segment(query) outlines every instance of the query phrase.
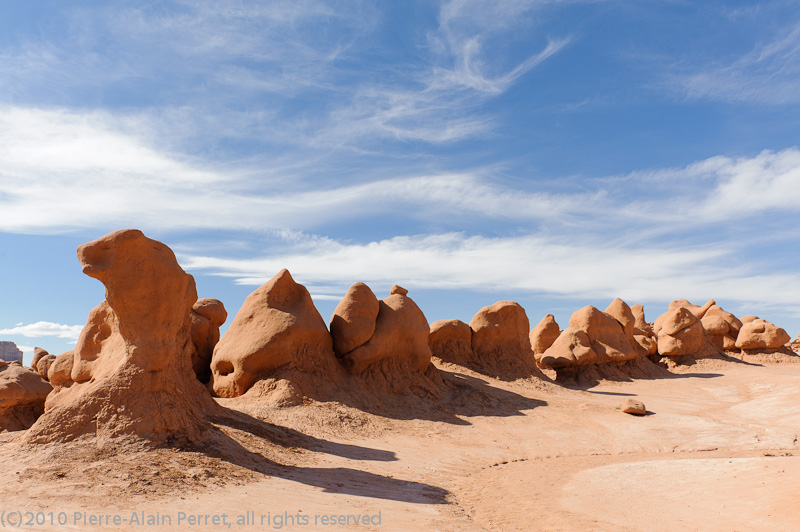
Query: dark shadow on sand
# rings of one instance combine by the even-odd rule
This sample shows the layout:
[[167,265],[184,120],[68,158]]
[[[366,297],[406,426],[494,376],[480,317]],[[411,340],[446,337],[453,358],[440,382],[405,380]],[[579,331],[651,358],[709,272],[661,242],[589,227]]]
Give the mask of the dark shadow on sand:
[[763,367],[763,364],[745,361],[745,360],[725,354],[723,351],[719,353],[708,357],[696,358],[691,356],[675,357],[674,356],[673,361],[680,365],[687,366],[697,365],[698,361],[706,359],[719,360],[735,364],[740,364],[748,366],[754,366]]
[[[620,382],[632,382],[636,380],[697,378],[705,379],[724,376],[720,373],[706,373],[702,372],[682,373],[671,372],[666,365],[655,362],[649,358],[642,358],[624,362],[582,366],[557,369],[556,383],[566,388],[608,395],[630,395],[630,394],[611,392],[591,392],[590,389],[598,385],[603,381]],[[697,360],[693,357],[680,357],[672,360],[677,364],[689,367],[696,364]],[[737,363],[744,363],[737,359],[720,354],[709,358]],[[757,365],[752,363],[743,362],[749,365]]]
[[432,366],[425,376],[429,381],[427,386],[412,387],[405,391],[389,395],[367,392],[358,394],[338,393],[329,399],[370,414],[401,420],[422,419],[456,425],[472,425],[467,418],[478,416],[504,417],[511,416],[524,416],[525,412],[541,406],[548,405],[546,401],[532,398],[493,386],[489,381],[460,373],[439,369]]
[[394,452],[349,444],[334,442],[314,437],[290,428],[271,424],[239,411],[220,406],[224,413],[208,419],[214,424],[221,425],[244,432],[283,446],[289,448],[296,448],[333,455],[353,460],[374,461],[398,461]]
[[[446,504],[449,492],[443,488],[420,482],[408,481],[345,467],[308,467],[280,464],[249,448],[245,444],[249,434],[270,443],[290,448],[299,447],[316,452],[330,454],[356,460],[388,461],[397,459],[393,452],[332,442],[313,437],[288,428],[270,424],[243,413],[220,406],[218,411],[209,418],[211,425],[209,433],[202,443],[193,445],[188,450],[199,452],[269,477],[277,477],[320,488],[327,493],[337,493],[379,499],[392,500],[416,504]],[[241,440],[226,433],[223,428],[232,429],[243,432]]]
[[608,392],[600,391],[584,390],[590,393],[599,395],[620,396],[626,396],[633,397],[638,395],[636,394],[617,392]]

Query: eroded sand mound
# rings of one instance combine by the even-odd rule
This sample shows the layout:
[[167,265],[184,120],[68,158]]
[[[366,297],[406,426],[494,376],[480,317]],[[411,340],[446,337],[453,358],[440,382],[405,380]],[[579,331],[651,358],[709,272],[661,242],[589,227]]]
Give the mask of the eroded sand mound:
[[780,328],[768,321],[761,319],[755,319],[742,325],[736,340],[735,347],[745,350],[770,349],[776,349],[781,348],[790,342],[791,338],[784,329]]
[[47,402],[47,410],[25,435],[26,443],[66,442],[84,435],[94,437],[98,447],[111,438],[134,437],[156,442],[197,440],[207,427],[203,414],[212,411],[215,406],[209,394],[197,380],[191,368],[191,330],[190,311],[197,298],[193,278],[180,268],[171,250],[160,242],[147,238],[139,230],[120,230],[78,248],[78,257],[86,274],[101,281],[106,287],[106,300],[93,310],[71,357],[65,355],[53,365],[54,390]]
[[508,380],[531,377],[545,378],[538,366],[530,342],[530,324],[523,307],[514,301],[499,301],[491,305],[481,308],[472,319],[469,325],[472,331],[472,355],[467,366],[486,375]]
[[389,296],[378,303],[379,307],[375,320],[374,331],[367,341],[350,351],[341,355],[343,363],[351,374],[370,378],[382,374],[390,380],[392,373],[423,373],[428,370],[432,354],[428,344],[429,326],[424,314],[412,299],[407,296],[407,290],[394,286]]
[[428,321],[403,287],[393,286],[389,297],[379,301],[367,285],[357,282],[348,291],[333,313],[330,333],[319,315],[306,288],[294,281],[288,271],[284,270],[249,296],[226,333],[216,346],[211,363],[213,392],[220,397],[244,396],[272,406],[291,406],[314,401],[334,401],[376,409],[393,402],[391,395],[422,395],[429,398],[438,396],[444,383],[436,368],[431,365],[431,352],[428,342]]
[[543,353],[555,342],[561,332],[553,314],[547,314],[530,332],[529,336],[532,349],[538,363]]
[[229,328],[215,347],[211,365],[211,386],[215,394],[221,397],[233,397],[244,394],[258,381],[272,376],[278,368],[312,374],[321,380],[336,378],[339,367],[334,355],[332,340],[324,321],[315,307],[307,289],[294,281],[290,273],[285,269],[248,296]]
[[43,412],[45,399],[52,387],[34,371],[21,365],[17,361],[9,363],[0,359],[0,431],[5,430],[11,431],[22,430],[30,427]]
[[31,366],[30,366],[33,370],[38,372],[37,369],[37,364],[42,358],[51,355],[48,351],[38,347],[34,347],[34,355],[32,359]]
[[712,335],[712,341],[716,347],[726,350],[730,350],[735,349],[736,340],[743,323],[731,313],[724,310],[717,305],[712,305],[706,312],[701,320],[701,322],[708,333]]
[[192,361],[192,366],[199,381],[205,384],[211,379],[211,371],[210,367],[213,351],[220,338],[219,328],[223,325],[227,318],[227,312],[222,302],[212,298],[201,298],[195,303],[190,314],[191,322],[191,337],[193,346]]
[[620,316],[621,322],[613,315],[599,310],[592,306],[586,306],[572,314],[568,328],[561,332],[558,338],[541,356],[540,363],[544,366],[552,368],[560,368],[593,364],[604,364],[612,362],[624,362],[645,355],[644,349],[639,349],[634,337],[635,319],[629,307],[621,300],[615,300],[608,308]]
[[[711,356],[718,353],[719,349],[714,346],[710,335],[706,332],[700,319],[697,315],[700,311],[704,313],[707,308],[703,307],[692,309],[682,306],[677,306],[661,315],[656,321],[653,328],[658,337],[658,354],[665,357],[673,357],[692,356],[696,357]],[[706,304],[709,308],[713,305]]]
[[439,320],[431,324],[428,342],[432,353],[439,358],[444,361],[462,365],[469,363],[472,357],[472,331],[469,325],[460,320],[453,319],[451,320]]
[[330,323],[330,332],[333,339],[333,348],[339,359],[365,343],[374,335],[376,322],[380,308],[379,301],[370,288],[365,283],[357,282],[350,287],[345,295],[334,310]]

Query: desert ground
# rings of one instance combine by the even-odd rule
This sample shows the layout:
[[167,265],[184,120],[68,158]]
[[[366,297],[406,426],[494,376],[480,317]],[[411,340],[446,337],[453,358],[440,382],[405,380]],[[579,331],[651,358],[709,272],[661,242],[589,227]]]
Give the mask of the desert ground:
[[[268,530],[585,531],[800,531],[800,385],[800,357],[756,355],[704,359],[668,370],[652,364],[646,378],[585,378],[560,384],[535,378],[503,381],[434,359],[445,380],[444,392],[433,398],[410,394],[370,408],[349,406],[337,401],[280,406],[262,389],[234,399],[216,399],[225,412],[213,421],[219,432],[219,446],[202,449],[104,447],[98,442],[39,446],[34,454],[21,443],[23,431],[2,434],[0,484],[4,528],[11,530]],[[622,414],[618,406],[629,396],[646,403],[647,416]]]

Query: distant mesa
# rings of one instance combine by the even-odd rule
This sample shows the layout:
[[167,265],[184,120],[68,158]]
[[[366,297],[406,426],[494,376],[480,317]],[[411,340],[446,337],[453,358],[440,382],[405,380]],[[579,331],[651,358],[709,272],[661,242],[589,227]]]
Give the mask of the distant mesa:
[[0,360],[7,362],[13,362],[15,361],[21,364],[23,361],[23,353],[17,346],[14,342],[8,341],[0,341]]

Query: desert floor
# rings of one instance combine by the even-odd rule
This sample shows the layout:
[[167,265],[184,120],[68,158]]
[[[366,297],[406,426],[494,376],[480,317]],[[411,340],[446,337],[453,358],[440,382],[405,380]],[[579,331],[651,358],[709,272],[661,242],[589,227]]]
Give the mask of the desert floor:
[[[455,366],[439,365],[458,390],[433,408],[414,398],[386,415],[329,403],[277,408],[247,397],[219,402],[236,414],[217,421],[220,447],[188,452],[175,449],[95,449],[86,446],[19,450],[19,433],[0,434],[0,450],[6,457],[0,466],[0,509],[6,530],[230,530],[619,531],[799,531],[800,525],[800,356],[781,361],[706,360],[651,379],[591,382],[577,389],[534,380],[503,382]],[[621,413],[617,407],[628,396],[643,400],[649,413],[641,418]],[[46,523],[15,526],[20,517]]]

